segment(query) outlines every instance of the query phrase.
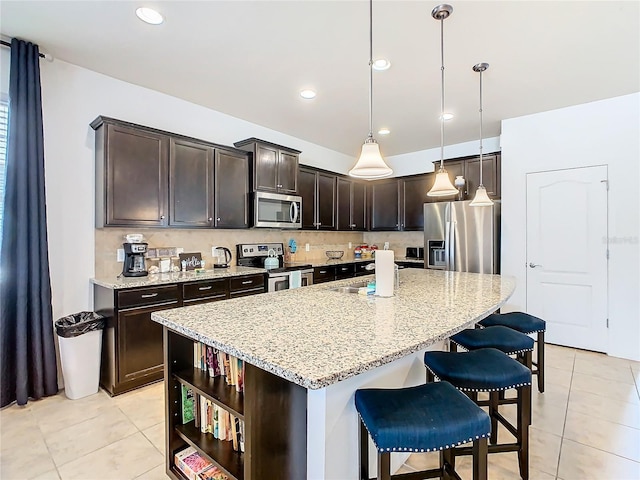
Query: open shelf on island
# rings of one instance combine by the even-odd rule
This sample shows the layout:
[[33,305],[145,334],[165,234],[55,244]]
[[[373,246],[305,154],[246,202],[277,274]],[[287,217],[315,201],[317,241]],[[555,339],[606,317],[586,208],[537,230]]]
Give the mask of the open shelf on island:
[[236,417],[244,421],[244,397],[242,392],[237,392],[234,386],[227,384],[224,376],[211,377],[205,371],[195,368],[181,370],[173,375],[181,383],[192,389],[197,393],[212,401],[229,412]]
[[244,478],[244,454],[233,450],[231,441],[226,441],[217,439],[211,434],[202,433],[195,425],[193,421],[183,425],[177,425],[175,429],[179,436],[186,442],[201,452],[213,463],[232,479],[240,480]]

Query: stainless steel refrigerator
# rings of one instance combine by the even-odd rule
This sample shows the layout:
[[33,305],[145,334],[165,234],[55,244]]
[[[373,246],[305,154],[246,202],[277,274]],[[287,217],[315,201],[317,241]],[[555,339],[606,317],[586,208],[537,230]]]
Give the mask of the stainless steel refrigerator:
[[499,273],[500,231],[500,201],[495,201],[492,207],[470,207],[470,201],[424,203],[424,242],[425,268],[440,269],[465,272],[482,273]]

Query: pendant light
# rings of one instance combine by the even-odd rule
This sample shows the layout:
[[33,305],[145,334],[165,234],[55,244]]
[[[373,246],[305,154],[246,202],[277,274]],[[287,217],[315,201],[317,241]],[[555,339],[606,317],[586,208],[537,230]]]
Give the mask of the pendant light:
[[486,63],[479,63],[474,66],[473,70],[479,73],[480,79],[479,83],[480,87],[479,92],[480,101],[479,105],[480,123],[480,143],[479,147],[480,157],[480,179],[476,194],[470,206],[478,207],[489,206],[493,205],[493,201],[488,196],[485,188],[483,184],[483,145],[482,147],[483,135],[482,127],[483,119],[482,96],[482,74],[490,65]]
[[391,168],[387,165],[381,155],[378,144],[373,136],[373,124],[372,120],[373,102],[373,59],[372,46],[373,42],[372,33],[372,0],[370,0],[370,20],[369,24],[370,28],[369,42],[370,44],[369,67],[369,133],[362,147],[360,156],[356,163],[349,172],[349,176],[366,179],[376,179],[390,176],[393,172]]
[[440,167],[436,175],[433,187],[429,191],[427,195],[431,197],[438,197],[455,195],[459,192],[452,183],[447,172],[444,168],[444,115],[445,111],[444,94],[444,50],[443,23],[445,19],[449,17],[453,10],[453,6],[446,4],[435,6],[431,13],[433,18],[440,21],[441,29],[441,108],[440,121],[441,125],[440,132],[440,150],[441,154]]

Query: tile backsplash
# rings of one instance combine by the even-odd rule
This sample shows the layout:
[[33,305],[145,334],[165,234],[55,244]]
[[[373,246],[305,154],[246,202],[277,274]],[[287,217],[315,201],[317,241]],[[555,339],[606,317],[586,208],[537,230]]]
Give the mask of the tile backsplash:
[[[251,229],[224,230],[202,229],[103,228],[95,230],[95,278],[107,278],[116,276],[122,272],[122,263],[117,262],[117,249],[122,247],[125,235],[129,233],[142,233],[150,248],[173,247],[183,248],[185,252],[200,252],[207,265],[212,265],[211,247],[216,246],[228,247],[233,255],[232,264],[236,263],[236,244],[260,242],[279,242],[287,245],[290,238],[294,238],[298,246],[295,261],[307,261],[325,259],[325,250],[340,250],[349,251],[349,241],[353,248],[363,243],[375,244],[382,249],[385,241],[390,241],[390,248],[394,250],[397,257],[404,256],[406,247],[423,246],[423,232],[321,232],[293,230]],[[309,251],[304,250],[307,243],[309,244]]]

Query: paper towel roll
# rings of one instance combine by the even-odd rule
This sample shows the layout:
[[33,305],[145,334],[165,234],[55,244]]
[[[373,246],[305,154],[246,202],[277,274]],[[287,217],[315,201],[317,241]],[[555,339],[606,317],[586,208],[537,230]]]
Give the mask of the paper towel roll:
[[375,254],[376,296],[386,297],[390,297],[394,295],[394,277],[395,273],[394,252],[391,250],[377,250]]

